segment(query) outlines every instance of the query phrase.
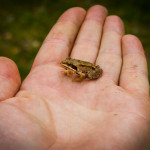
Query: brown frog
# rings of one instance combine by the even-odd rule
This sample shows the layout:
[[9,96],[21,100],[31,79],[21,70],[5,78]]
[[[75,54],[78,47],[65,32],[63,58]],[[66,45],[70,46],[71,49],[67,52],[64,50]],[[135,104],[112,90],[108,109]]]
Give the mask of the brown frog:
[[61,61],[61,65],[67,70],[63,71],[63,73],[68,76],[75,75],[76,75],[73,79],[73,81],[82,81],[83,79],[87,79],[92,80],[90,79],[95,79],[99,78],[103,71],[98,65],[95,65],[89,62],[84,61],[70,58],[71,57],[66,58],[65,60]]

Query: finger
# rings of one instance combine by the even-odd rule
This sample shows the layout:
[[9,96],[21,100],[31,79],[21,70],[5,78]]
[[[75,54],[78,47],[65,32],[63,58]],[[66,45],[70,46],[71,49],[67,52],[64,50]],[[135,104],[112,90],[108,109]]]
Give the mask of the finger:
[[33,67],[39,65],[44,64],[50,62],[60,63],[61,60],[66,58],[68,55],[70,51],[75,38],[81,24],[85,16],[85,10],[81,8],[76,7],[68,10],[59,18],[57,22],[51,30],[47,37],[46,38],[40,50],[37,55],[33,65]]
[[143,48],[141,43],[139,39],[136,37],[132,35],[125,35],[122,39],[123,57],[123,65],[120,78],[120,86],[132,92],[144,94],[149,95],[149,90],[148,73],[147,64]]
[[14,96],[18,90],[20,85],[21,81],[18,69],[16,65],[13,61],[9,59],[4,57],[0,57],[0,101],[1,101]]
[[94,63],[98,52],[100,41],[101,36],[102,32],[102,29],[104,21],[107,15],[107,11],[105,7],[98,5],[91,7],[88,11],[85,19],[84,23],[83,23],[79,33],[73,49],[71,55],[71,57],[78,59],[79,59],[92,62],[93,63]]
[[103,76],[112,80],[116,83],[118,82],[118,80],[120,72],[122,62],[121,53],[121,40],[122,36],[124,33],[124,26],[122,20],[117,16],[108,16],[106,19],[104,26],[102,39],[99,53],[97,59],[96,63],[100,65],[100,66],[103,70]]

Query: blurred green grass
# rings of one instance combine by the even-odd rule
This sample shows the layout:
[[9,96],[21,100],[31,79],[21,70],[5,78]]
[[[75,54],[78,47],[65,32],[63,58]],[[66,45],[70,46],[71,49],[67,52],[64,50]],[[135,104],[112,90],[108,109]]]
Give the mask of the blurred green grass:
[[[111,1],[109,0],[83,0],[85,1],[78,0],[74,1],[66,0],[45,0],[41,1],[35,0],[12,0],[14,1],[8,0],[0,1],[0,21],[1,19],[0,28],[0,56],[5,56],[13,59],[17,64],[23,81],[30,69],[34,59],[45,37],[60,15],[67,9],[76,6],[82,7],[86,9],[95,4],[100,4],[105,6],[109,11],[109,15],[113,14],[118,15],[124,20],[125,26],[126,34],[133,34],[139,37],[143,44],[148,62],[148,66],[150,71],[150,29],[149,31],[150,23],[150,2],[146,0],[138,0],[140,1],[132,0],[128,0],[124,1],[116,0]],[[150,80],[150,74],[149,77]]]

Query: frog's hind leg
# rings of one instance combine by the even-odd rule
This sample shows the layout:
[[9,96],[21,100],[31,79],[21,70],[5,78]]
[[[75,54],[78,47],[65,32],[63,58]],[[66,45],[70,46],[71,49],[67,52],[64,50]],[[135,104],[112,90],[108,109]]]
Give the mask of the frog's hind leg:
[[85,74],[84,74],[80,72],[77,73],[80,74],[76,77],[72,79],[72,81],[79,82],[81,82],[84,78],[85,80]]

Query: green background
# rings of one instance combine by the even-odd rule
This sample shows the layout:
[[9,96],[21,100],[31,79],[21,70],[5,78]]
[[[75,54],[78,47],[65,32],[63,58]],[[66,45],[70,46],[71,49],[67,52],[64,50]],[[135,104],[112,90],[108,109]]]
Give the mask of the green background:
[[18,66],[22,79],[23,80],[28,73],[31,67],[33,61],[45,37],[60,15],[67,9],[76,6],[82,7],[87,10],[91,5],[100,4],[105,6],[109,11],[109,15],[114,15],[112,14],[118,15],[124,20],[125,26],[126,34],[133,34],[139,37],[143,44],[148,62],[148,66],[150,69],[150,29],[149,31],[150,25],[150,2],[147,0],[128,0],[124,1],[120,0],[76,0],[45,0],[41,1],[35,0],[7,0],[3,1],[0,1],[0,55],[8,57],[14,60]]

